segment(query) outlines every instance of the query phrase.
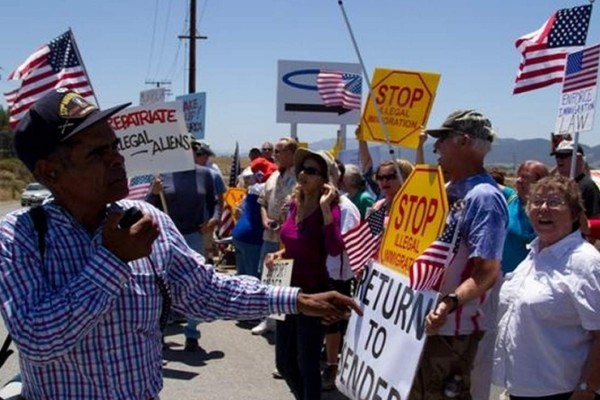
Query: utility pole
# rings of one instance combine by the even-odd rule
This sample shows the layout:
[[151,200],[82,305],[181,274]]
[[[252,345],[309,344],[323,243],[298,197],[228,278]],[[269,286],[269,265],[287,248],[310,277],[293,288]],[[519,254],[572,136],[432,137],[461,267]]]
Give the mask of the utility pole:
[[196,0],[190,0],[190,18],[189,35],[179,35],[178,38],[183,39],[189,39],[189,66],[188,93],[196,93],[196,79],[195,81],[196,73],[196,39],[206,39],[209,37],[205,36],[197,35],[196,28]]

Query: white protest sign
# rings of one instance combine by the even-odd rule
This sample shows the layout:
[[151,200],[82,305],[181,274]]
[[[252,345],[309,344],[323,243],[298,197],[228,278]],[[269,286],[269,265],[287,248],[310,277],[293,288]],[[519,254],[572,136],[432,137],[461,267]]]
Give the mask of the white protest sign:
[[437,302],[438,293],[434,291],[414,291],[409,285],[409,278],[402,274],[373,261],[371,266],[366,266],[355,294],[355,300],[364,312],[361,318],[355,312],[351,316],[341,352],[336,381],[337,388],[345,395],[354,400],[364,399],[401,400],[407,399],[411,388],[425,342],[425,317]]
[[593,126],[597,93],[597,84],[598,66],[600,54],[600,45],[595,45],[576,52],[570,53],[567,57],[565,72],[558,110],[558,114],[555,127],[555,134],[562,134],[588,131],[592,130]]
[[[289,287],[291,283],[292,270],[293,266],[293,259],[282,259],[275,261],[273,267],[270,269],[263,265],[261,280],[262,283],[275,286],[284,287]],[[269,317],[279,320],[285,320],[285,314],[274,314]]]
[[133,176],[190,170],[194,168],[194,162],[191,150],[191,139],[186,129],[181,102],[168,102],[143,106],[127,108],[107,120],[119,139],[118,149],[125,159],[125,163],[128,175]]

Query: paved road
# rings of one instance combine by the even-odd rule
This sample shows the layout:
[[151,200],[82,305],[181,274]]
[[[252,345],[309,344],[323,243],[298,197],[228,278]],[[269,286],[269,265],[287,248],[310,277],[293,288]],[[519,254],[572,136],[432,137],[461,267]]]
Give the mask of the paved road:
[[[274,348],[272,336],[253,336],[250,332],[252,324],[229,321],[219,321],[200,325],[202,336],[200,343],[202,351],[198,353],[188,353],[183,351],[183,325],[172,325],[167,328],[166,342],[169,347],[164,353],[164,388],[161,394],[162,399],[240,400],[262,400],[267,399],[288,400],[293,398],[283,381],[272,378],[271,373],[274,368]],[[18,372],[17,356],[13,354],[0,371],[0,385],[3,385]],[[342,400],[347,398],[336,391],[324,393],[323,400]],[[18,203],[4,204],[0,203],[0,216],[9,211],[18,207]],[[0,322],[0,340],[4,340],[6,333],[4,325]],[[498,399],[498,391],[494,390],[492,398]]]

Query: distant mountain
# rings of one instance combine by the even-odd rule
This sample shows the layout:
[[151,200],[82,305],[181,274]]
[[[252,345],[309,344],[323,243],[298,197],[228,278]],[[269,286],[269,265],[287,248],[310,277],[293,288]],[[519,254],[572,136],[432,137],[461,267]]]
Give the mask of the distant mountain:
[[[550,141],[545,139],[526,139],[522,140],[507,138],[508,139],[496,138],[493,143],[491,152],[486,156],[486,164],[491,165],[516,166],[526,160],[537,160],[542,162],[551,167],[555,164],[554,158],[550,154],[551,148]],[[600,145],[592,147],[582,145],[587,160],[591,167],[596,168],[600,167]],[[310,143],[310,149],[320,149],[327,150],[332,148],[335,142],[332,138]],[[430,138],[425,145],[425,158],[428,163],[435,163],[437,158],[432,149],[434,141]],[[399,156],[413,162],[415,158],[415,150],[393,147]],[[359,144],[353,139],[348,141],[348,149],[356,149]],[[370,146],[375,145],[370,142]]]

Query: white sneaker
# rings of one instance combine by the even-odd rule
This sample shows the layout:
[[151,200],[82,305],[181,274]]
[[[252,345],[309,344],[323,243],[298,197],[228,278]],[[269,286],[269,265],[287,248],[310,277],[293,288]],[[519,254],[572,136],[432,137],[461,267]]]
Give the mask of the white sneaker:
[[275,328],[275,322],[274,320],[270,318],[265,318],[260,324],[253,328],[251,330],[252,335],[264,335],[271,332],[274,332]]

